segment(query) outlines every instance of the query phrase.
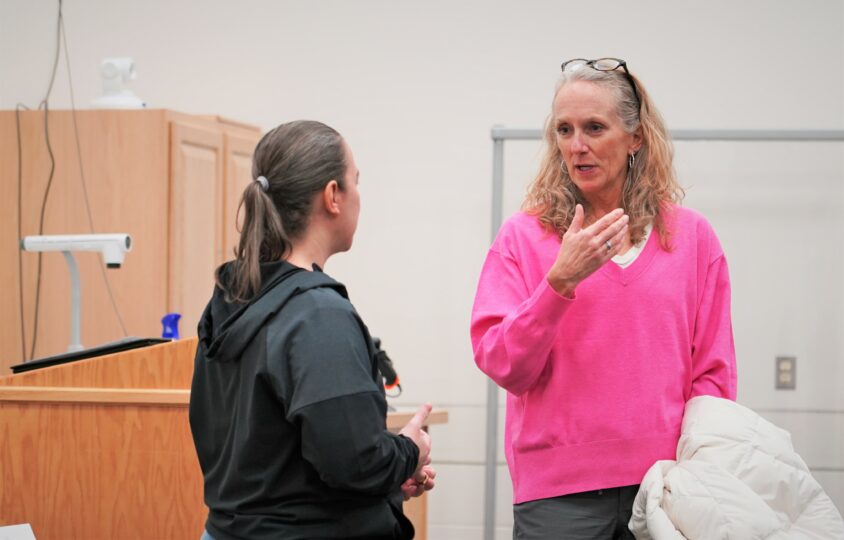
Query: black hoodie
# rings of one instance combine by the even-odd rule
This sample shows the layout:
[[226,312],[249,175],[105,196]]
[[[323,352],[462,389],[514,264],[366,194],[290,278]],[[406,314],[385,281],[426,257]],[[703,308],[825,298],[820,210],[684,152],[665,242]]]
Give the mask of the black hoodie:
[[[369,333],[348,299],[345,287],[317,269],[311,273],[285,262],[262,264],[262,291],[248,304],[227,303],[218,287],[201,317],[190,404],[191,428],[205,483],[205,504],[210,508],[206,529],[216,539],[412,538],[413,528],[401,512],[400,484],[412,475],[418,460],[418,447],[409,439],[386,431],[386,402]],[[231,266],[224,266],[221,279],[226,280]]]

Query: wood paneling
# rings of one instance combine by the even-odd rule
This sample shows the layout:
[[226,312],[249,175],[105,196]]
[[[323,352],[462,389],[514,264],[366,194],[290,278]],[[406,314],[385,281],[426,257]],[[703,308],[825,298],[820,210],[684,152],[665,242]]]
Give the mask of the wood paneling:
[[169,250],[170,269],[168,310],[181,314],[180,330],[181,336],[195,336],[197,323],[214,288],[213,270],[223,262],[222,247],[223,215],[223,139],[221,131],[173,121],[171,134],[172,169]]
[[202,500],[202,478],[192,444],[185,408],[122,405],[11,403],[3,402],[0,417],[0,480],[3,486],[0,490],[0,524],[31,523],[38,540],[61,539],[167,538],[177,539],[198,538],[203,529],[205,516]]
[[252,180],[252,156],[259,138],[257,133],[230,129],[224,135],[224,149],[226,173],[226,183],[224,197],[224,224],[223,241],[224,245],[223,260],[229,260],[234,258],[233,254],[239,240],[240,224],[237,219],[237,213],[244,189]]
[[423,540],[427,539],[427,501],[428,493],[424,493],[419,497],[413,498],[403,504],[403,511],[410,521],[413,523],[415,531],[415,540]]
[[0,401],[43,403],[84,403],[107,404],[185,405],[189,405],[190,391],[174,389],[122,389],[79,387],[70,388],[56,387],[26,386],[12,386],[8,385],[0,388]]

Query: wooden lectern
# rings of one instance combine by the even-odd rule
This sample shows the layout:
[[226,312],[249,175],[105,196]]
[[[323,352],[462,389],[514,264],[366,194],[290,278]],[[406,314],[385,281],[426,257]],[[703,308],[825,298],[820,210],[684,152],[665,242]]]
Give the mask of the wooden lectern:
[[[203,483],[188,424],[188,407],[196,339],[187,339],[13,375],[0,378],[0,525],[30,523],[37,539],[199,539],[208,512],[203,503]],[[404,509],[417,529],[417,538],[427,538],[425,495],[406,504]],[[388,414],[388,428],[398,430],[409,420],[413,412]],[[447,422],[447,411],[433,411],[428,424]]]

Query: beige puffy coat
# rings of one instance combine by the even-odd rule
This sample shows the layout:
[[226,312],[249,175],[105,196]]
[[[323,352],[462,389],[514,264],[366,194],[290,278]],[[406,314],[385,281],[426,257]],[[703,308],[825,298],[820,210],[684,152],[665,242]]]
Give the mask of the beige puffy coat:
[[770,539],[833,539],[844,540],[844,523],[840,514],[793,447],[788,433],[762,418],[750,409],[728,400],[700,395],[687,403],[677,453],[677,461],[658,461],[645,475],[635,501],[629,528],[638,539],[669,540]]

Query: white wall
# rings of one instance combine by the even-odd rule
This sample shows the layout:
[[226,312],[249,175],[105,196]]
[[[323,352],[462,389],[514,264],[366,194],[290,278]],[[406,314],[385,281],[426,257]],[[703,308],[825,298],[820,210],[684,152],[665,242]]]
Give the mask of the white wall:
[[[355,304],[395,361],[406,391],[396,404],[412,406],[426,399],[450,410],[452,423],[432,429],[440,483],[430,502],[431,538],[481,538],[486,378],[474,367],[468,336],[469,315],[477,276],[490,240],[491,126],[540,127],[547,113],[560,61],[573,57],[621,56],[647,85],[671,128],[844,129],[844,5],[840,0],[679,2],[650,0],[635,2],[514,2],[296,1],[74,0],[64,6],[77,105],[84,106],[100,93],[97,66],[102,57],[126,55],[136,59],[138,78],[130,87],[152,107],[224,115],[268,128],[294,118],[315,118],[333,125],[348,138],[360,166],[363,213],[354,251],[334,258],[326,270],[348,284]],[[678,170],[689,189],[687,203],[708,214],[725,245],[734,281],[734,322],[739,361],[739,399],[793,432],[795,445],[840,507],[844,509],[844,222],[844,159],[841,144],[677,143]],[[37,104],[45,91],[54,51],[55,1],[3,0],[0,4],[0,108]],[[514,211],[536,166],[538,144],[507,143],[506,208]],[[797,391],[774,391],[773,363],[777,353],[798,356]],[[498,537],[510,538],[509,480],[504,466],[499,468]],[[51,100],[53,109],[70,105],[63,59]]]

